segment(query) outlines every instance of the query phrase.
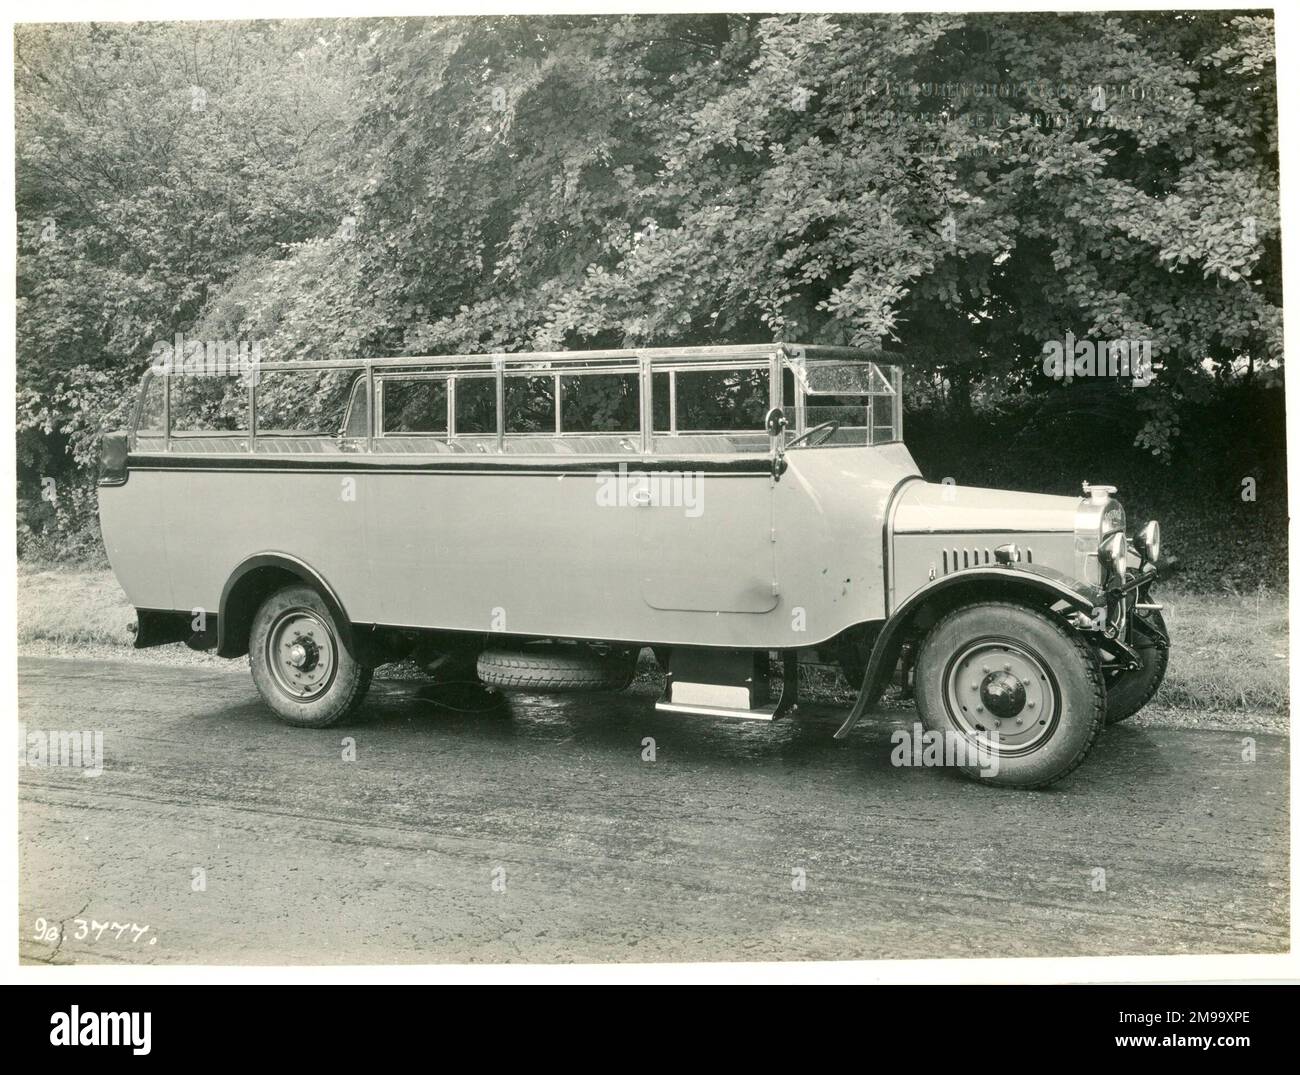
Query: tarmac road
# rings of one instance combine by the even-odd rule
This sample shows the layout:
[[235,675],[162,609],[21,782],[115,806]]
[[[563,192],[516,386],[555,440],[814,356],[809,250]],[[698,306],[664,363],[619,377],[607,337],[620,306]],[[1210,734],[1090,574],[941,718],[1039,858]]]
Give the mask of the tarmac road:
[[[890,732],[912,724],[911,710],[883,712],[863,721],[845,742],[831,739],[839,713],[805,709],[778,725],[656,715],[646,695],[517,697],[500,714],[460,715],[420,702],[417,682],[377,681],[357,723],[319,732],[282,727],[260,704],[246,673],[139,662],[20,658],[18,711],[27,731],[103,731],[104,772],[95,778],[67,768],[20,768],[20,953],[28,963],[367,963],[765,960],[1277,952],[1287,949],[1287,738],[1257,733],[1255,761],[1242,760],[1242,732],[1120,726],[1107,730],[1085,765],[1051,791],[1026,793],[982,787],[945,770],[894,767]],[[655,761],[642,760],[647,736],[655,740]]]

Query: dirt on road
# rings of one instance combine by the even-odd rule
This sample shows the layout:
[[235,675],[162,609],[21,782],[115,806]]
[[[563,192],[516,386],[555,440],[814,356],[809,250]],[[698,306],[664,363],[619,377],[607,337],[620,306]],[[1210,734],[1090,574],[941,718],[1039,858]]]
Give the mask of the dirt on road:
[[945,770],[893,766],[891,732],[914,721],[909,709],[877,713],[841,742],[830,738],[841,713],[807,708],[777,725],[656,715],[647,695],[519,697],[493,714],[454,713],[420,700],[427,685],[378,680],[358,721],[322,732],[282,727],[260,703],[249,679],[222,670],[129,662],[20,658],[19,717],[25,732],[102,731],[103,774],[28,765],[20,769],[20,953],[27,962],[241,964],[768,960],[1278,952],[1288,948],[1288,739],[1269,733],[1119,725],[1107,730],[1083,767],[1048,792],[1018,792],[981,786]]

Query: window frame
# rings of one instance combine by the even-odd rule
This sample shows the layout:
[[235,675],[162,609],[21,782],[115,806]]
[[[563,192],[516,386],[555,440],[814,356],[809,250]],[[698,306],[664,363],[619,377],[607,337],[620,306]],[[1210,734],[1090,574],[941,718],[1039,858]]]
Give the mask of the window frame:
[[[867,434],[866,445],[842,444],[823,444],[816,447],[873,446],[903,442],[902,381],[902,367],[897,364],[864,359],[837,360],[812,357],[806,361],[819,365],[831,365],[849,362],[862,363],[872,366],[892,389],[891,393],[865,393],[860,397],[868,401],[869,421],[866,426],[849,426],[844,428],[865,430]],[[805,390],[802,378],[793,370],[796,364],[802,365],[806,360],[787,356],[783,363],[794,371],[795,417],[788,439],[794,439],[802,435],[810,428],[807,424],[808,400],[822,396],[845,396],[853,393],[809,393]],[[886,440],[875,440],[876,428],[885,428],[876,422],[876,400],[890,399],[890,429],[892,436]]]
[[[557,437],[618,436],[624,438],[636,438],[639,444],[644,443],[645,423],[645,391],[641,366],[624,365],[598,368],[578,367],[555,369],[555,390],[557,406]],[[635,378],[637,427],[629,430],[585,431],[563,429],[563,378],[576,376],[619,376]]]
[[[794,399],[786,401],[783,380],[785,368],[810,361],[872,362],[894,389],[889,441],[875,441],[874,410],[870,444],[902,442],[902,367],[861,349],[777,343],[726,347],[624,349],[489,355],[418,356],[337,361],[281,361],[261,363],[260,372],[311,372],[351,370],[359,375],[350,395],[343,428],[345,432],[364,386],[365,451],[372,454],[386,436],[409,436],[478,442],[487,452],[492,433],[462,433],[456,430],[456,387],[459,380],[493,378],[496,386],[495,453],[504,454],[507,439],[544,436],[575,438],[608,435],[635,441],[640,455],[655,455],[660,440],[689,435],[753,435],[765,430],[686,430],[677,428],[677,372],[719,372],[769,369],[769,408],[794,406],[793,436],[805,432],[807,400],[800,378],[794,375]],[[636,430],[597,433],[564,429],[563,376],[635,375],[638,398]],[[405,433],[383,430],[379,406],[384,380],[445,380],[447,387],[447,432]],[[504,394],[506,376],[550,377],[555,395],[556,427],[550,432],[505,432]],[[155,377],[162,380],[162,452],[174,451],[172,376],[167,370],[151,368],[145,372],[131,422],[130,450],[136,450],[138,436],[154,433],[139,426],[150,383]],[[669,430],[654,429],[655,373],[668,374],[669,398]],[[257,375],[247,386],[247,446],[232,450],[240,454],[257,452]]]
[[765,427],[761,424],[753,429],[677,429],[677,373],[749,371],[760,372],[766,365],[768,372],[768,404],[766,410],[782,406],[783,388],[779,375],[773,380],[771,364],[751,360],[749,361],[697,363],[686,362],[654,366],[651,374],[667,373],[669,378],[669,430],[652,430],[654,436],[739,435],[765,433]]
[[[452,424],[452,393],[450,385],[450,374],[419,370],[382,373],[376,379],[376,418],[374,436],[377,441],[396,436],[411,437],[423,437],[450,440]],[[444,402],[444,421],[447,427],[445,431],[410,431],[388,430],[385,421],[384,400],[387,382],[392,381],[442,381],[446,383]]]

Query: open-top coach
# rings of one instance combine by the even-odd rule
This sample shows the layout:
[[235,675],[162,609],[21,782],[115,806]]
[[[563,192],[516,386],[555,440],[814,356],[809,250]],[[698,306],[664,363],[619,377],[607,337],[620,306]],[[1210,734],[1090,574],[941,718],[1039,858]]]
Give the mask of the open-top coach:
[[[525,691],[619,689],[630,682],[638,653],[650,646],[667,675],[660,711],[773,721],[795,702],[801,653],[836,659],[858,695],[836,734],[843,739],[892,680],[910,687],[927,730],[972,747],[961,770],[997,784],[1033,788],[1057,780],[1081,763],[1104,724],[1131,716],[1155,694],[1167,665],[1169,634],[1151,592],[1160,545],[1155,521],[1127,537],[1125,512],[1111,487],[1084,483],[1083,495],[1043,495],[925,482],[903,441],[902,368],[886,353],[815,345],[760,345],[390,358],[345,362],[266,362],[226,378],[178,358],[146,373],[130,430],[104,436],[99,494],[102,530],[113,569],[138,614],[137,647],[181,641],[229,657],[248,656],[257,690],[280,719],[305,727],[328,727],[357,711],[376,666],[412,655],[466,662],[488,686]],[[781,683],[768,686],[771,655],[782,657]]]

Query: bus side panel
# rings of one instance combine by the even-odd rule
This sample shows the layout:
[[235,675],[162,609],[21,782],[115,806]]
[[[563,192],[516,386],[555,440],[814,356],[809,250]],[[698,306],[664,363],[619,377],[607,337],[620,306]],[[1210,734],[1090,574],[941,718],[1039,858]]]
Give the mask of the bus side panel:
[[376,550],[374,570],[382,621],[481,632],[578,635],[603,638],[635,638],[650,625],[640,610],[634,569],[634,508],[604,505],[597,496],[601,476],[594,473],[532,473],[500,467],[469,474],[387,472],[367,476],[366,494],[371,548]]
[[[123,489],[149,488],[165,533],[166,560],[172,608],[218,611],[224,586],[238,566],[254,554],[285,553],[310,565],[332,589],[353,620],[374,623],[381,612],[370,578],[371,556],[366,544],[364,476],[326,471],[277,472],[236,468],[229,469],[134,469]],[[142,593],[147,573],[158,569],[133,558],[131,564],[112,563],[136,606],[149,605],[134,598],[133,587]],[[113,516],[113,531],[122,533],[121,543],[136,546],[142,539],[138,517]]]
[[786,631],[785,646],[801,646],[829,639],[849,626],[886,616],[886,595],[884,535],[891,495],[901,481],[919,472],[903,444],[792,451],[787,454],[788,469],[776,487],[777,574],[781,584],[782,606],[778,611]]
[[[701,516],[716,535],[716,555],[682,564],[683,573],[708,580],[710,592],[725,595],[753,587],[754,565],[738,562],[734,551],[775,539],[774,607],[764,611],[653,608],[640,593],[645,560],[656,550],[638,542],[638,511],[653,510],[601,496],[602,473],[538,471],[486,463],[472,473],[363,468],[252,469],[233,459],[225,470],[209,461],[191,471],[168,459],[165,470],[133,469],[126,486],[102,490],[105,537],[122,585],[136,606],[217,610],[225,583],[238,565],[253,555],[279,552],[306,562],[327,582],[354,622],[509,634],[753,648],[801,647],[825,641],[850,625],[883,616],[883,532],[885,504],[898,479],[916,468],[890,446],[790,452],[790,468],[774,489],[768,477],[704,473]],[[708,510],[751,495],[765,507],[748,515]],[[665,563],[673,561],[671,528],[663,533]]]
[[171,571],[167,550],[168,527],[165,512],[169,497],[169,475],[154,473],[133,474],[122,485],[101,485],[98,490],[100,527],[108,558],[118,581],[131,604],[137,608],[168,610],[179,607],[174,601],[171,586]]
[[[384,473],[367,476],[368,527],[383,622],[472,631],[709,646],[776,648],[804,646],[827,640],[851,625],[884,616],[883,526],[886,504],[899,480],[917,471],[902,445],[790,453],[791,468],[773,489],[770,477],[707,473],[698,476],[698,518],[682,510],[602,501],[599,474],[526,473],[486,469],[473,475]],[[697,579],[701,596],[695,609],[653,607],[642,592],[648,559],[681,568],[684,586]],[[709,557],[684,557],[668,523],[679,515],[682,527],[706,525],[714,538]],[[775,582],[776,598],[740,611],[759,574]],[[641,540],[649,512],[655,512],[661,549]],[[741,550],[772,549],[761,568],[738,559]],[[753,497],[753,512],[728,510]]]

